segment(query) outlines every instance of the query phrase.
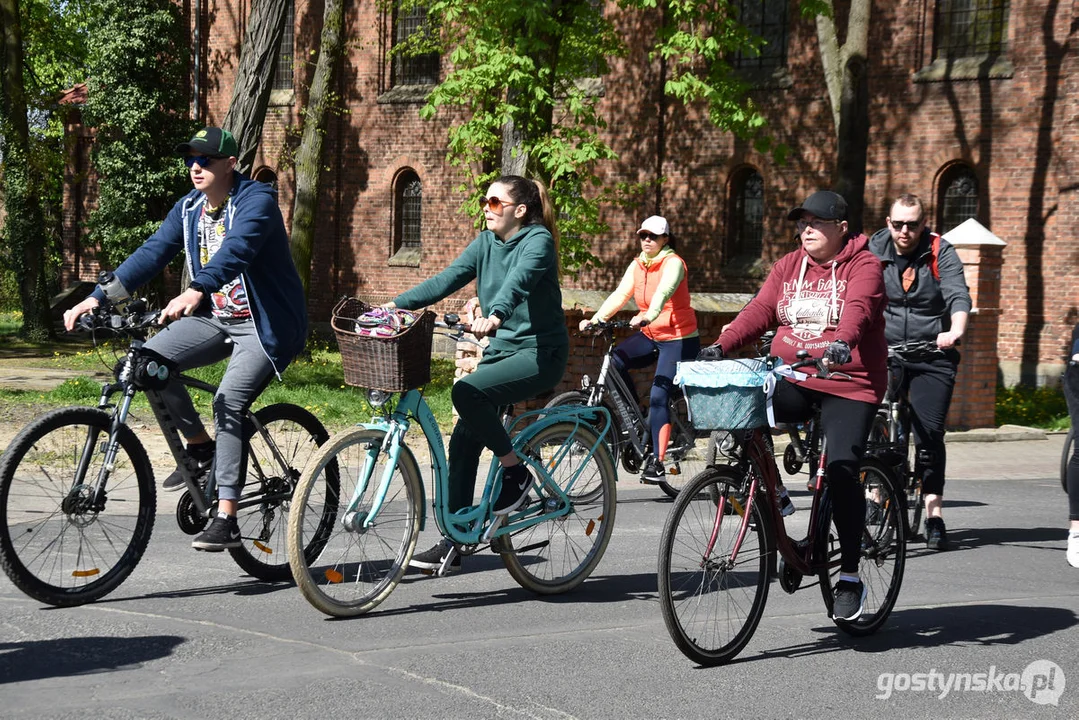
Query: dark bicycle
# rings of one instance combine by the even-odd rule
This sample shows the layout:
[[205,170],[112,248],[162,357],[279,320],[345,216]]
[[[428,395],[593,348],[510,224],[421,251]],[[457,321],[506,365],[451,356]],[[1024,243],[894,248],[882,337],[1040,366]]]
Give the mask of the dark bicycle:
[[[614,330],[632,327],[625,321],[594,322],[590,327],[603,337],[607,347],[598,376],[594,384],[587,375],[582,378],[582,389],[559,394],[547,403],[546,408],[577,405],[607,408],[614,426],[608,435],[611,452],[616,464],[619,460],[626,471],[635,474],[640,473],[647,457],[653,453],[648,417],[638,403],[632,390],[614,368],[612,358],[615,345]],[[716,459],[716,443],[710,431],[696,430],[690,421],[685,396],[672,391],[669,402],[671,433],[664,460],[666,467],[665,479],[656,483],[670,497],[677,496],[681,488]]]
[[[159,312],[148,310],[144,302],[136,299],[121,306],[103,306],[79,319],[79,328],[94,333],[95,345],[101,336],[116,336],[128,343],[126,353],[114,368],[115,381],[104,383],[97,407],[70,407],[50,411],[30,422],[12,441],[0,459],[0,566],[18,588],[35,599],[53,606],[74,606],[98,600],[118,587],[136,567],[149,542],[156,511],[155,475],[145,448],[128,424],[132,400],[143,391],[187,487],[175,510],[180,529],[191,536],[203,531],[217,505],[213,472],[204,475],[188,454],[175,423],[159,394],[171,377],[191,388],[214,394],[216,386],[172,371],[168,363],[143,346],[148,333],[155,328]],[[286,532],[292,494],[308,461],[330,437],[320,421],[304,408],[283,402],[248,413],[245,420],[246,478],[237,513],[243,543],[228,551],[242,570],[263,581],[291,581]],[[327,504],[304,552],[316,558],[333,525],[336,504]],[[339,480],[336,465],[322,474],[326,494],[336,496]]]

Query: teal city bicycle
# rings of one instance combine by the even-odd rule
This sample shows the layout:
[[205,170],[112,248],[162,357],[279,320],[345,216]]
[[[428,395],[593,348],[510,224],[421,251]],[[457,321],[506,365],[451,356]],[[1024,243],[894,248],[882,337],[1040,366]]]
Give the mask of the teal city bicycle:
[[[478,504],[452,513],[448,509],[448,464],[441,431],[415,380],[391,378],[389,383],[354,377],[350,383],[393,385],[395,390],[367,389],[367,399],[378,415],[371,420],[335,434],[319,451],[300,480],[293,499],[288,530],[289,554],[294,578],[304,597],[318,610],[335,617],[357,616],[373,609],[393,591],[406,570],[426,521],[426,500],[419,459],[407,441],[409,431],[417,423],[426,441],[434,481],[434,518],[439,530],[462,556],[489,549],[500,555],[511,576],[522,586],[540,595],[564,593],[580,585],[598,565],[612,533],[616,507],[616,471],[606,439],[612,423],[606,408],[568,407],[530,411],[511,419],[512,408],[504,416],[516,451],[536,478],[525,505],[507,516],[494,516],[491,509],[501,481],[500,463],[492,459]],[[425,313],[402,335],[420,338],[419,347],[398,349],[398,359],[406,363],[424,361],[429,379],[430,337],[435,324],[433,313]],[[448,315],[444,326],[459,341],[466,328]],[[394,339],[367,337],[355,344],[383,348]],[[316,557],[302,552],[317,534],[322,550]],[[329,511],[337,518],[328,536],[320,523]],[[325,472],[337,472],[340,486],[321,481]]]

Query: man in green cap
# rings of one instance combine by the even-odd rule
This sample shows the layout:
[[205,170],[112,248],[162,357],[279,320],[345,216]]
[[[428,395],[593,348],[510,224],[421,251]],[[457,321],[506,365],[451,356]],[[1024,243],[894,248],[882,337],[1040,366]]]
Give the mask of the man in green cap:
[[[119,302],[160,273],[179,252],[185,252],[191,283],[167,303],[159,320],[169,325],[145,344],[183,371],[229,358],[229,363],[213,401],[215,433],[213,439],[203,425],[185,388],[173,380],[162,394],[170,412],[187,441],[188,451],[205,473],[213,469],[218,489],[218,513],[208,528],[191,543],[197,550],[220,551],[242,544],[235,513],[243,484],[243,416],[255,399],[304,347],[307,330],[306,304],[301,282],[291,258],[288,237],[273,187],[250,179],[235,170],[239,146],[229,131],[208,126],[175,148],[184,157],[194,189],[175,204],[158,230],[83,301],[64,314],[65,328],[72,330],[79,316],[107,301]],[[178,490],[185,486],[179,468],[162,483],[165,490]]]

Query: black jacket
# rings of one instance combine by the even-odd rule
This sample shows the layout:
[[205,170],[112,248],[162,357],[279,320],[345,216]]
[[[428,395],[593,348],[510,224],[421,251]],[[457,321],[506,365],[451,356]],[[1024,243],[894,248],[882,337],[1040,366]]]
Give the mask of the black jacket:
[[915,253],[916,280],[908,292],[904,292],[899,270],[896,265],[897,254],[888,227],[873,234],[868,247],[882,261],[884,282],[888,301],[885,311],[886,328],[885,333],[888,344],[893,345],[907,342],[934,341],[939,334],[950,329],[951,315],[957,312],[970,312],[972,304],[965,278],[962,263],[953,247],[946,240],[940,239],[938,259],[939,281],[934,276],[931,268],[932,254],[932,233],[925,227]]

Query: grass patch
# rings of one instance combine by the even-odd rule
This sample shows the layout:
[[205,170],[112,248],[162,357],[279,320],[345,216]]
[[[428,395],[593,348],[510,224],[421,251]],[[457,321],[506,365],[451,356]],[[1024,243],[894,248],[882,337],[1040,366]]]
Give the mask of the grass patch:
[[[283,382],[273,381],[259,398],[255,407],[286,402],[305,407],[331,428],[367,421],[374,415],[361,389],[344,385],[340,354],[335,348],[323,346],[311,350],[310,355],[294,361],[283,374]],[[99,348],[67,354],[57,352],[43,362],[59,368],[87,372],[87,377],[72,378],[49,392],[0,390],[0,402],[44,406],[94,405],[100,394],[100,382],[88,375],[112,367],[115,355],[113,348]],[[434,358],[432,362],[432,381],[425,388],[425,397],[443,431],[448,432],[452,427],[452,406],[450,394],[454,373],[453,360]],[[219,383],[227,365],[227,360],[189,372],[191,376],[215,384]],[[192,391],[193,402],[203,416],[209,418],[211,397],[206,393]],[[141,393],[132,405],[135,410],[149,412],[149,405]]]
[[997,425],[1012,424],[1051,430],[1062,430],[1071,426],[1066,401],[1060,388],[1017,385],[1009,388],[998,387],[996,393],[996,405],[995,420]]

